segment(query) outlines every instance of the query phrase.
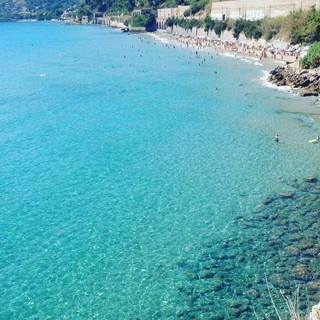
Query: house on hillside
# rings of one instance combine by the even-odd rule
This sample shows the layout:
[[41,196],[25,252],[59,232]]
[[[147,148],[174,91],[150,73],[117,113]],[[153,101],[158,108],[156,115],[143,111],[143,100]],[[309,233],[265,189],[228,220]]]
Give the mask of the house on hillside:
[[72,17],[73,12],[67,11],[67,10],[63,12],[61,16],[61,19],[64,20],[71,19]]
[[132,11],[132,16],[142,15],[147,14],[152,14],[156,15],[157,14],[156,9],[156,8],[151,7],[153,8],[144,8],[136,9]]
[[182,18],[184,17],[184,13],[189,9],[190,9],[190,5],[179,5],[178,7],[172,8],[167,8],[157,9],[157,18],[156,20],[158,29],[165,29],[166,27],[166,22],[168,18]]
[[237,0],[235,1],[227,1],[213,2],[211,9],[211,18],[217,20],[237,19],[254,20],[258,20],[267,17],[272,17],[283,16],[287,15],[291,12],[297,10],[308,10],[311,6],[315,6],[320,9],[320,0]]
[[80,20],[80,23],[83,24],[88,24],[89,23],[89,19],[88,16],[82,16]]
[[100,24],[104,25],[106,24],[105,13],[103,12],[94,12],[93,15],[93,24]]

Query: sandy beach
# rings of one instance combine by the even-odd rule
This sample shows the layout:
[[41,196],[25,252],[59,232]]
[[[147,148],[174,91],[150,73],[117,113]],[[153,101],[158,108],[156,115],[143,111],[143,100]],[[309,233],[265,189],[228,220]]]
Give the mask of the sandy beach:
[[302,98],[295,94],[291,88],[287,86],[278,86],[269,82],[268,79],[270,71],[279,66],[284,66],[288,63],[293,63],[299,58],[294,55],[281,54],[279,53],[274,55],[272,50],[266,50],[265,46],[254,46],[243,43],[238,44],[234,42],[226,41],[209,41],[205,39],[197,38],[187,38],[177,35],[161,32],[158,32],[149,34],[155,39],[161,42],[166,46],[176,48],[176,47],[185,48],[196,52],[208,52],[217,55],[222,55],[230,58],[237,59],[254,64],[261,67],[265,72],[265,75],[256,80],[262,85],[267,86],[275,90],[286,91],[299,99],[299,103],[285,104],[281,107],[282,111],[293,113],[303,113],[309,116],[315,121],[320,123],[320,103],[318,97],[306,97]]

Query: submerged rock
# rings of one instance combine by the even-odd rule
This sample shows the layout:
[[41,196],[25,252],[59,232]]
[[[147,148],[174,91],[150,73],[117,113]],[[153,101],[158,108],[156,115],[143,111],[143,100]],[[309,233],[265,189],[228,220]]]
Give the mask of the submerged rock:
[[258,290],[254,289],[250,289],[245,292],[245,296],[249,299],[255,299],[260,297],[260,294]]
[[306,240],[304,240],[300,242],[299,247],[302,251],[303,250],[309,249],[314,247],[314,243],[310,241]]
[[216,274],[216,272],[214,271],[209,271],[208,270],[204,271],[204,272],[200,274],[200,278],[203,279],[207,279],[214,278]]
[[317,178],[313,176],[309,176],[305,178],[305,181],[311,183],[316,183],[317,182]]
[[225,315],[223,313],[219,312],[218,313],[214,313],[213,316],[212,314],[209,320],[223,320],[225,319]]
[[285,193],[280,193],[279,196],[280,198],[284,198],[291,199],[294,197],[294,193],[292,192],[287,192]]
[[317,281],[311,281],[313,282],[309,282],[307,285],[307,289],[311,292],[315,293],[320,292],[320,281],[316,282]]
[[268,197],[264,199],[263,198],[262,202],[264,205],[268,205],[272,203],[276,198],[274,197]]
[[288,246],[287,248],[286,246],[286,250],[287,250],[289,255],[292,256],[297,256],[299,255],[299,251],[296,247],[292,246]]
[[266,284],[266,276],[269,280],[273,298],[283,313],[286,308],[279,291],[291,297],[298,285],[301,293],[300,300],[301,310],[305,310],[320,299],[320,274],[319,270],[320,256],[320,196],[313,193],[319,189],[316,177],[310,176],[300,181],[295,181],[292,191],[281,192],[267,196],[258,207],[248,216],[242,214],[240,218],[230,221],[236,231],[231,237],[218,240],[213,237],[210,243],[209,236],[204,246],[198,245],[201,252],[197,260],[193,260],[184,264],[181,270],[189,281],[190,288],[179,290],[186,300],[185,306],[190,310],[183,313],[182,319],[201,319],[204,314],[210,319],[233,319],[250,320],[256,318],[252,310],[251,306],[255,308],[259,319],[266,319],[265,314],[270,319],[276,318]]
[[307,268],[307,266],[302,264],[299,264],[295,266],[292,271],[296,278],[296,279],[306,281],[308,281],[312,280],[312,277],[310,273]]
[[232,300],[230,301],[229,310],[229,314],[234,317],[238,317],[244,312],[248,310],[249,302],[247,299],[242,299],[244,300]]

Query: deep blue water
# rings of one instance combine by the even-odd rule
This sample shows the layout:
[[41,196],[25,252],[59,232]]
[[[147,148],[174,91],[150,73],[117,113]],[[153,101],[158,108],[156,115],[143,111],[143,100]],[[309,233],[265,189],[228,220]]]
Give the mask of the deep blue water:
[[[0,319],[124,319],[177,319],[180,312],[190,307],[180,294],[181,288],[191,286],[181,261],[196,261],[203,252],[203,244],[233,237],[239,232],[230,222],[237,215],[248,216],[264,197],[273,192],[288,191],[287,181],[319,173],[320,148],[306,142],[318,135],[319,127],[307,115],[281,112],[283,105],[302,103],[301,99],[259,85],[256,80],[263,73],[259,66],[221,56],[200,53],[207,60],[201,65],[193,52],[180,48],[168,48],[146,36],[128,35],[112,29],[83,26],[71,26],[49,23],[0,23],[0,220]],[[257,268],[238,276],[251,278],[255,272],[265,271]],[[277,144],[272,140],[276,133],[280,133],[281,143]],[[209,318],[199,309],[196,319]]]

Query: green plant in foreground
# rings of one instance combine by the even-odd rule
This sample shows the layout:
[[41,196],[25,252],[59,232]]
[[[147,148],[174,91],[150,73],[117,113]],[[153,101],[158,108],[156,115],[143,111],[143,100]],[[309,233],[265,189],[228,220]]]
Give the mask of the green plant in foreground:
[[301,65],[302,67],[307,69],[311,68],[315,68],[320,67],[320,42],[315,42],[309,49],[307,55],[303,58],[301,60]]

